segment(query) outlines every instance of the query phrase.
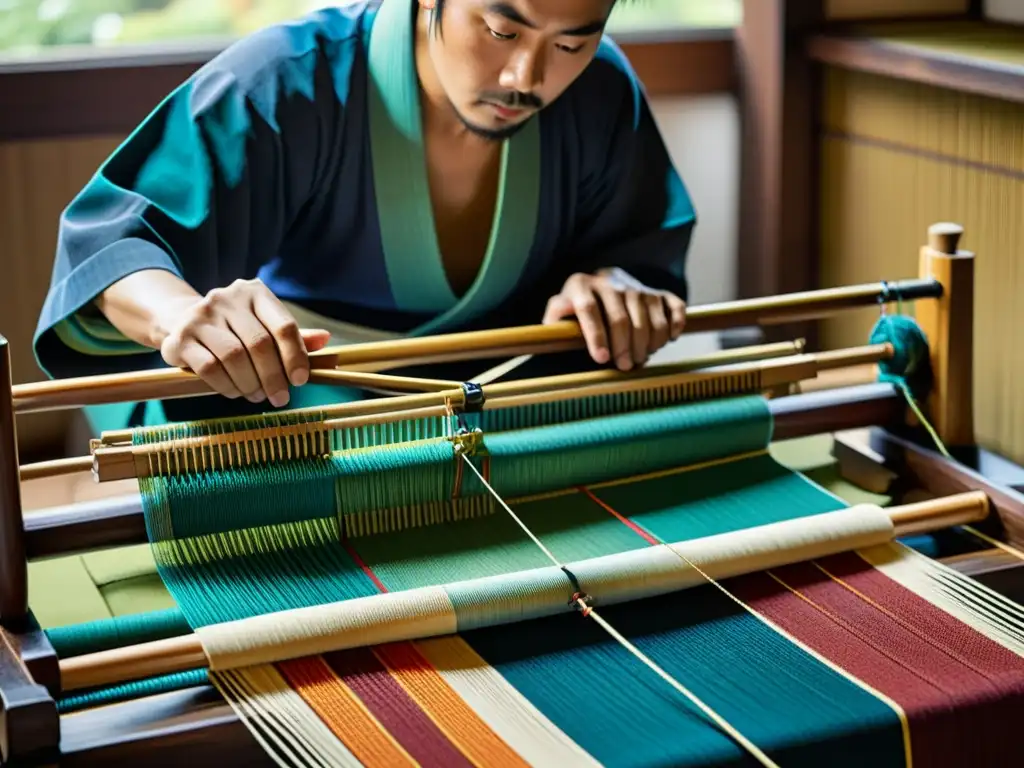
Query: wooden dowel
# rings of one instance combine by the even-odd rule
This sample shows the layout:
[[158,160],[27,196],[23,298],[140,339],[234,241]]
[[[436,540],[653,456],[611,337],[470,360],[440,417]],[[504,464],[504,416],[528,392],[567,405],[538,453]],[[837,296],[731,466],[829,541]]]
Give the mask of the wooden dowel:
[[[580,329],[573,320],[559,323],[457,333],[332,347],[310,355],[316,368],[355,370],[378,370],[402,364],[482,359],[525,354],[544,354],[583,348],[584,342]],[[842,311],[899,299],[909,301],[941,295],[941,287],[935,280],[923,279],[887,284],[873,283],[692,307],[688,310],[686,333],[705,332],[749,325],[765,326],[827,317]],[[178,369],[162,369],[153,371],[42,382],[17,386],[14,391],[15,411],[19,413],[110,403],[174,398],[213,394],[209,387],[193,373]]]
[[80,456],[27,464],[20,466],[20,478],[21,482],[83,472],[91,472],[93,464],[92,456]]
[[336,369],[325,369],[310,371],[309,384],[355,387],[368,390],[410,392],[434,392],[454,389],[461,386],[461,382],[449,380],[388,375],[386,374],[348,371]]
[[[119,683],[131,680],[208,667],[209,661],[199,638],[195,633],[71,658],[60,661],[62,687],[65,692]],[[981,520],[989,513],[987,496],[981,492],[970,492],[886,510],[894,524],[894,538],[914,532],[932,531]],[[681,559],[680,567],[687,567]]]
[[12,400],[12,377],[10,351],[7,339],[0,335],[0,624],[13,628],[19,627],[26,619],[28,611],[27,559],[26,555],[15,413]]
[[971,491],[963,493],[895,507],[891,509],[890,514],[897,531],[897,536],[904,536],[936,530],[936,523],[941,522],[940,528],[944,528],[965,525],[983,520],[989,515],[990,503],[987,495],[981,491]]

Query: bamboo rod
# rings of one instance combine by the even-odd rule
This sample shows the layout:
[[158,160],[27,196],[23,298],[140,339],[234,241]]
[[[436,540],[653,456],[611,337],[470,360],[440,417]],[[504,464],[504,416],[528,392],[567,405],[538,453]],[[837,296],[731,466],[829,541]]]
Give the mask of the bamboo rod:
[[[311,365],[317,369],[378,370],[410,364],[482,359],[529,354],[544,354],[583,348],[584,339],[576,321],[564,321],[552,324],[466,332],[356,344],[322,350],[311,354]],[[748,325],[764,326],[828,317],[842,311],[897,300],[910,301],[941,296],[941,284],[929,278],[888,283],[873,283],[691,307],[687,314],[686,333],[704,332]],[[15,412],[20,413],[120,402],[176,398],[212,394],[210,387],[192,372],[175,368],[25,384],[14,387]]]
[[93,464],[92,456],[80,456],[27,464],[20,466],[20,478],[21,482],[91,471]]
[[457,381],[392,375],[331,369],[315,369],[310,372],[309,383],[353,387],[370,390],[409,392],[431,392],[442,391],[460,387],[461,383]]
[[[209,667],[210,663],[199,637],[195,633],[181,636],[60,660],[62,690],[66,692],[121,683],[132,680]],[[989,514],[989,500],[982,491],[973,491],[885,510],[893,524],[893,538],[926,531],[931,531],[981,521]],[[680,559],[680,568],[687,568],[685,561]],[[842,542],[838,542],[837,551],[842,549]]]

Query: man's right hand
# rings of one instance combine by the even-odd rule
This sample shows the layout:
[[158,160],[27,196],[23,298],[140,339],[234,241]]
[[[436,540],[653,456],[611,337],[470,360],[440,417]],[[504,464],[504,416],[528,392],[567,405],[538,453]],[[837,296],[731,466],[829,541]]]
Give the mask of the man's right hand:
[[278,298],[259,280],[237,280],[229,286],[212,290],[205,296],[180,296],[165,305],[156,320],[161,330],[160,352],[164,360],[171,365],[192,370],[219,393],[229,398],[244,397],[255,404],[268,400],[275,408],[286,405],[289,398],[288,385],[304,385],[309,379],[309,353],[321,349],[329,342],[329,332],[322,330],[300,330],[295,320]]

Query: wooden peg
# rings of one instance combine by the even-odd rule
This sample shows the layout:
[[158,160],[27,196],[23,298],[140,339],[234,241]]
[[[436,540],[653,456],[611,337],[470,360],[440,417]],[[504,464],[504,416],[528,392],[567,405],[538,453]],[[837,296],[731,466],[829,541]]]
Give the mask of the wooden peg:
[[928,229],[928,244],[921,249],[919,263],[919,277],[937,281],[944,289],[940,298],[918,301],[916,309],[916,319],[928,338],[934,382],[928,405],[929,416],[941,440],[948,446],[973,446],[975,441],[973,414],[973,329],[974,303],[974,253],[958,249],[964,228],[954,223],[943,222],[934,225]]

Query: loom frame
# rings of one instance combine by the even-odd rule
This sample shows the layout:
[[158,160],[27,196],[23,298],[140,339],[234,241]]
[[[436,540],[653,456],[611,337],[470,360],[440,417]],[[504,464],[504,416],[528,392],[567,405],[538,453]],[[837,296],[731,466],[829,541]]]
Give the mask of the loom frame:
[[[5,568],[0,605],[5,606],[0,633],[0,757],[4,763],[82,765],[137,765],[143,754],[150,763],[176,765],[186,760],[202,766],[242,760],[248,765],[271,765],[270,760],[214,688],[206,685],[58,717],[55,700],[60,691],[60,667],[56,653],[34,620],[18,580],[28,559],[68,552],[68,535],[76,539],[72,549],[122,545],[146,540],[141,516],[127,503],[115,504],[102,515],[88,508],[66,508],[26,521],[22,520],[14,426],[14,392],[10,384],[9,358],[4,340],[0,377],[11,397],[0,398],[0,424],[11,433],[0,437],[0,472],[0,567]],[[989,534],[1024,547],[1024,494],[928,448],[905,422],[904,396],[890,383],[861,384],[771,398],[776,425],[774,440],[824,433],[835,433],[835,456],[844,472],[902,495],[916,489],[937,497],[970,490],[985,492],[996,514],[985,529]],[[962,379],[969,378],[973,254],[957,251],[958,227],[932,228],[929,244],[922,249],[921,276],[938,282],[942,290],[921,302],[933,302],[922,322],[930,339],[945,340],[932,348],[940,398],[931,407],[947,414],[971,405]],[[1024,566],[999,549],[989,549],[942,561],[1016,600],[1024,598]],[[940,422],[943,439],[953,438],[956,451],[972,451],[963,426],[970,418]],[[947,360],[967,361],[967,371]],[[730,325],[720,317],[715,322]]]

